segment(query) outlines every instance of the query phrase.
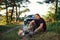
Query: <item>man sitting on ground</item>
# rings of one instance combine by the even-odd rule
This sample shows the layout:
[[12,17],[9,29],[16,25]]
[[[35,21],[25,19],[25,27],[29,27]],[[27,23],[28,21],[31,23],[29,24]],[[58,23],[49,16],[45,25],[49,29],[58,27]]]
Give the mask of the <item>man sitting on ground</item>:
[[[34,30],[30,33],[28,34],[34,34],[42,31],[45,32],[46,30],[46,24],[43,18],[41,18],[39,14],[35,14],[35,18],[37,19],[31,21],[29,24],[29,27],[27,29],[28,33],[30,29],[31,31],[32,29]],[[21,34],[24,35],[24,33],[22,29],[18,34],[21,35]]]

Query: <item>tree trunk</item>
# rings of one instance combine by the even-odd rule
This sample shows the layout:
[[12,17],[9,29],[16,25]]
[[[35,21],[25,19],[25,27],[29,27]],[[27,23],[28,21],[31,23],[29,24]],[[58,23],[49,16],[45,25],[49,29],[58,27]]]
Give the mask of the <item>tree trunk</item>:
[[56,7],[55,11],[55,15],[54,19],[56,19],[57,12],[58,8],[58,0],[56,0],[56,6],[54,7]]
[[19,22],[20,11],[20,3],[19,6],[19,11],[18,16],[18,20]]
[[55,13],[57,13],[58,4],[58,0],[56,0],[56,6]]
[[7,4],[7,0],[6,0],[5,4],[6,2],[6,21],[8,25],[8,11]]
[[13,19],[13,18],[14,6],[14,4],[12,8],[11,19],[11,23]]
[[17,7],[17,4],[16,6],[16,23],[18,19]]

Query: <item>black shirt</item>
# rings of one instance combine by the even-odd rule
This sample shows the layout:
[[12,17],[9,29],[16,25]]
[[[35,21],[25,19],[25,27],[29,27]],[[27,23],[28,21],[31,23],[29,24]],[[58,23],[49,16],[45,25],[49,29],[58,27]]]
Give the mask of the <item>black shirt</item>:
[[35,21],[35,25],[34,30],[39,27],[42,22],[43,24],[43,29],[45,32],[46,28],[46,24],[43,18],[38,19],[40,20],[33,20]]

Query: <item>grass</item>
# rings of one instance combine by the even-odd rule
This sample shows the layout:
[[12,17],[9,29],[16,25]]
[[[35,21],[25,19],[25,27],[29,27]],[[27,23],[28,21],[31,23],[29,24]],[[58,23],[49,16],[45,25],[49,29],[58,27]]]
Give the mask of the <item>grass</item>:
[[18,36],[18,32],[20,28],[19,28],[17,29],[16,29],[12,31],[1,36],[0,40],[17,40],[21,38],[21,36]]
[[55,22],[49,23],[47,25],[47,31],[49,31],[50,33],[50,31],[58,33],[60,33],[59,29],[60,31],[60,22],[56,21]]
[[35,35],[31,38],[29,39],[32,40],[59,40],[58,35],[59,37],[59,35],[53,32],[45,32],[47,33],[42,33]]
[[18,22],[20,23],[10,24],[4,25],[0,25],[0,32],[2,32],[2,33],[7,31],[18,26],[22,25],[24,23],[22,22]]
[[0,40],[17,40],[18,38],[18,34],[17,36],[18,30],[18,29],[15,30],[10,32],[2,36],[2,38]]
[[2,33],[6,31],[16,27],[17,26],[19,25],[9,24],[7,25],[0,25],[0,32],[2,32]]
[[[60,40],[60,30],[59,32],[60,28],[60,22],[51,22],[53,23],[48,23],[47,26],[47,32],[43,33],[40,33],[35,35],[31,38],[29,39],[32,40]],[[21,28],[17,28],[19,29],[16,29],[12,31],[11,32],[4,35],[0,38],[0,40],[17,40],[22,37],[18,36],[18,30]]]

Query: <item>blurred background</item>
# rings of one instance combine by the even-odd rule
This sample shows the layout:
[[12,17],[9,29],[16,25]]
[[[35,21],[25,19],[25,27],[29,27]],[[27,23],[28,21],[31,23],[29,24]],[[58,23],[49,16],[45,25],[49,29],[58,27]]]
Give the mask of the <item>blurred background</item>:
[[[19,34],[17,34],[19,29],[25,24],[26,24],[26,20],[28,19],[32,20],[30,19],[34,19],[34,17],[31,17],[35,15],[33,14],[39,13],[42,18],[46,21],[47,27],[47,33],[44,33],[40,36],[38,36],[39,34],[35,36],[36,38],[34,38],[34,37],[29,40],[59,40],[60,40],[60,30],[59,32],[60,28],[60,0],[0,0],[0,33],[1,37],[0,35],[0,40],[17,40],[21,37],[17,35]],[[37,36],[38,37],[36,37],[36,36]],[[44,36],[45,37],[43,37],[43,36]],[[42,37],[42,38],[41,38],[41,37]],[[39,39],[39,38],[40,38],[40,39]]]

